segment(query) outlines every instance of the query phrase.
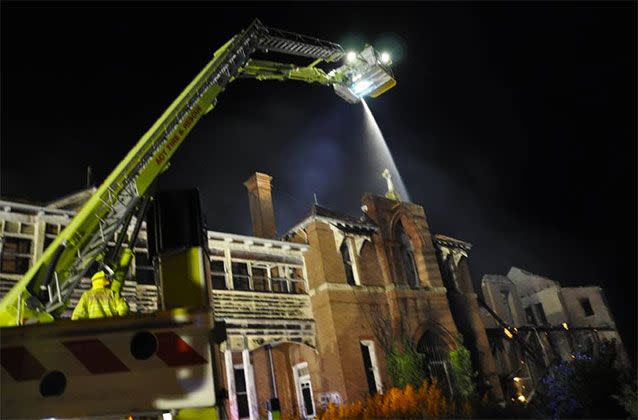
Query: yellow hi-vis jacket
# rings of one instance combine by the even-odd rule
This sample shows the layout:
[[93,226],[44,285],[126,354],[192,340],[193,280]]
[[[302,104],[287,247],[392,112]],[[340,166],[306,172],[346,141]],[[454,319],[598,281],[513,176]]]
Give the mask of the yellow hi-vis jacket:
[[118,316],[123,316],[129,313],[128,303],[117,292],[105,287],[109,282],[101,279],[92,281],[92,289],[84,292],[72,314],[71,320],[100,318]]

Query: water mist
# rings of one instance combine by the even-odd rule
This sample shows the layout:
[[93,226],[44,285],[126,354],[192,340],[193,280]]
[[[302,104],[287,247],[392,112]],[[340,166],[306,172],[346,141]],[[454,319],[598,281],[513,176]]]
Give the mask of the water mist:
[[[372,113],[366,103],[362,98],[361,101],[365,116],[365,127],[366,141],[371,155],[369,156],[372,161],[377,177],[381,178],[381,172],[386,168],[389,170],[396,190],[401,196],[402,201],[411,201],[407,190],[383,135]],[[384,180],[383,185],[386,185]]]

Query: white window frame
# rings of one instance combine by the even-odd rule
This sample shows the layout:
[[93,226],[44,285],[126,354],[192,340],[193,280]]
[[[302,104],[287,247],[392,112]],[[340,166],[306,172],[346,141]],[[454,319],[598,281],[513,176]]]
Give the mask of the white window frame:
[[[233,374],[235,374],[235,371],[240,370],[242,371],[242,375],[244,376],[244,379],[246,390],[244,391],[247,399],[248,399],[248,393],[249,385],[246,379],[245,368],[244,370],[244,365],[243,363],[239,363],[237,364],[233,364]],[[237,413],[239,413],[239,407],[238,394],[235,386],[235,402],[237,405]],[[250,415],[247,417],[239,417],[239,420],[248,420],[250,419]],[[249,412],[250,414],[250,400],[248,400]]]
[[361,340],[360,344],[368,348],[370,356],[375,383],[377,390],[378,394],[383,394],[383,385],[381,381],[381,378],[378,361],[376,354],[375,348],[374,341],[370,340]]
[[359,269],[357,261],[357,256],[355,251],[356,247],[354,238],[350,236],[346,236],[345,240],[348,248],[349,253],[352,266],[354,280],[356,286],[361,286],[361,281],[359,275]]
[[[300,418],[307,419],[311,419],[316,417],[317,415],[311,378],[309,372],[301,377],[298,372],[304,369],[308,369],[308,362],[302,362],[293,366],[293,375],[297,397],[298,406],[299,408]],[[310,391],[312,406],[312,414],[308,415],[306,412],[303,398],[302,387],[301,388],[302,383],[307,383]]]

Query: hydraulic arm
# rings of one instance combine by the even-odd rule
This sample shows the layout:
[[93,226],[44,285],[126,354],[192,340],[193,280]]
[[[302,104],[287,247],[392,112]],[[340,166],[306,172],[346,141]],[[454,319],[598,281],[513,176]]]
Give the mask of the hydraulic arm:
[[[122,160],[67,226],[45,251],[42,256],[0,302],[0,326],[20,325],[27,323],[50,321],[66,307],[69,297],[79,281],[97,261],[120,281],[126,266],[110,267],[111,261],[128,263],[125,255],[109,255],[107,246],[112,243],[118,231],[126,231],[133,215],[142,215],[149,188],[160,173],[167,169],[170,159],[202,116],[214,109],[219,95],[229,83],[239,77],[250,77],[260,80],[296,80],[333,86],[337,94],[349,102],[356,103],[364,96],[376,97],[395,85],[388,58],[384,59],[369,45],[362,52],[346,54],[338,44],[266,27],[256,19],[248,28],[235,36],[215,52],[212,58]],[[305,66],[249,59],[255,51],[283,53],[315,60],[310,64]],[[319,63],[335,63],[340,64],[328,72],[317,67]]]

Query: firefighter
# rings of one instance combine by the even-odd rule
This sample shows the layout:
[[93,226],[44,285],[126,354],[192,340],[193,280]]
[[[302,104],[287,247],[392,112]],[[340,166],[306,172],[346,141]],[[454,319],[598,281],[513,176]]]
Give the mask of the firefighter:
[[72,314],[72,320],[99,318],[118,316],[123,316],[127,314],[129,310],[127,302],[121,297],[119,293],[107,287],[110,282],[103,271],[97,271],[92,278],[92,287],[89,291],[84,292]]

